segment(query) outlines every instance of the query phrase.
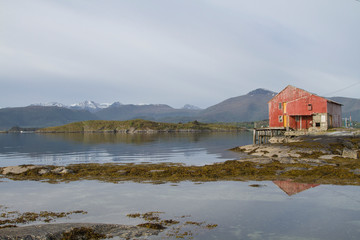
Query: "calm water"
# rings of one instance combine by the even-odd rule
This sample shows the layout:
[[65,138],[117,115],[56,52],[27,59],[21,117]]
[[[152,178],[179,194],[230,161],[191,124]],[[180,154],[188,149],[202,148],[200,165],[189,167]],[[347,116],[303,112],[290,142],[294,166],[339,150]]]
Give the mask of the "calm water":
[[113,162],[121,162],[125,163],[130,162],[138,163],[145,162],[179,162],[191,165],[201,165],[235,159],[239,158],[239,154],[227,150],[240,145],[248,144],[252,141],[250,132],[243,133],[208,133],[194,134],[195,133],[168,134],[69,134],[0,134],[0,141],[1,145],[0,154],[0,166],[7,166],[25,164],[40,164],[63,165],[74,163],[85,163],[94,162],[98,163]]
[[[214,230],[192,229],[195,239],[248,239],[252,240],[263,239],[360,239],[360,186],[313,185],[296,183],[288,181],[269,182],[212,182],[200,184],[189,182],[155,185],[128,182],[117,184],[88,181],[54,184],[26,181],[13,181],[5,179],[0,183],[0,205],[8,206],[11,210],[28,211],[69,211],[81,209],[89,212],[85,215],[74,215],[69,219],[61,219],[57,222],[92,222],[130,224],[137,224],[143,222],[138,219],[130,219],[125,216],[130,213],[156,211],[165,212],[160,216],[166,219],[176,219],[181,220],[180,216],[186,216],[185,220],[218,224]],[[251,135],[246,134],[219,134],[136,135],[29,135],[0,135],[1,141],[0,161],[3,166],[24,163],[57,164],[61,165],[76,162],[161,162],[166,161],[183,162],[187,164],[202,164],[222,161],[239,157],[239,156],[224,149],[251,142]],[[258,188],[250,187],[251,184],[261,184]],[[152,239],[165,239],[164,234]]]

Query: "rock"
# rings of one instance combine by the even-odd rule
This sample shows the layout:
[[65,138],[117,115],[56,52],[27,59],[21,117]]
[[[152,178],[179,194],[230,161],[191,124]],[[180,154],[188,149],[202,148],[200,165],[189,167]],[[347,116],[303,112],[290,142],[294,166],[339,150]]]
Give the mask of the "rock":
[[343,149],[342,157],[347,158],[358,159],[359,157],[359,153],[358,151],[346,148]]
[[296,160],[290,157],[284,157],[276,159],[281,163],[284,164],[291,164],[298,163],[298,160]]
[[284,169],[285,172],[290,171],[297,170],[301,171],[305,171],[309,169],[308,168],[296,167],[288,167]]
[[20,174],[32,169],[38,168],[41,166],[11,166],[7,167],[4,167],[2,170],[2,174],[6,175],[9,174]]
[[164,170],[160,170],[162,169],[157,170],[156,169],[148,171],[151,173],[160,173],[166,171]]
[[269,139],[269,143],[273,144],[276,143],[285,143],[286,141],[286,137],[273,137]]
[[351,170],[349,171],[357,175],[360,175],[360,169],[353,169],[355,170]]
[[53,173],[58,174],[65,174],[72,173],[72,171],[64,167],[58,167],[50,171]]
[[319,159],[328,160],[330,160],[334,158],[335,157],[341,157],[341,155],[338,155],[330,154],[328,155],[324,155],[319,157]]
[[48,169],[40,169],[38,173],[40,175],[42,175],[50,173],[50,170]]
[[338,155],[342,155],[342,150],[338,149],[336,149],[332,152],[336,154],[337,152]]
[[128,171],[126,170],[119,170],[118,173],[120,175],[127,175],[128,173]]
[[273,144],[276,143],[286,143],[301,142],[302,140],[298,137],[282,136],[275,136],[277,137],[273,137],[269,139],[269,143]]
[[348,141],[345,141],[341,144],[344,144],[342,145],[349,149],[353,149],[354,148],[354,144]]

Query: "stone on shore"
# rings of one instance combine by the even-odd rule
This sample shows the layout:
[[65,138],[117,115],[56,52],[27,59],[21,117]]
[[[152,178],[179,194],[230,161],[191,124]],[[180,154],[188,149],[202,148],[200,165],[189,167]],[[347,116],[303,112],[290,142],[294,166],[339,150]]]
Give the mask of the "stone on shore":
[[359,152],[355,150],[346,148],[343,149],[342,157],[346,158],[359,159]]
[[0,167],[0,173],[4,175],[8,175],[11,174],[16,175],[24,173],[30,170],[37,169],[39,169],[37,173],[40,175],[42,175],[52,173],[63,175],[66,174],[73,173],[73,171],[65,167],[57,167],[51,170],[51,168],[43,166],[35,165],[31,165],[27,166],[10,166],[2,168],[2,171]]
[[20,174],[32,169],[40,168],[40,166],[11,166],[7,167],[4,167],[2,170],[2,174],[6,175],[9,174]]
[[58,167],[50,171],[53,173],[58,174],[65,174],[72,173],[72,171],[64,167]]

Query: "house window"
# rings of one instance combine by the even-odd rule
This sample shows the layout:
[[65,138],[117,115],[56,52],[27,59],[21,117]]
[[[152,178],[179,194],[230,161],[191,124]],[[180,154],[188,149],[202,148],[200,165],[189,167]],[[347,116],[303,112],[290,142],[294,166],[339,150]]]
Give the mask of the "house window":
[[320,127],[320,123],[318,122],[315,123],[316,127]]
[[312,104],[308,104],[308,111],[311,111],[312,109]]
[[282,103],[279,103],[279,108],[281,111],[282,107]]
[[295,121],[298,122],[300,121],[300,116],[295,116]]
[[279,122],[283,122],[283,117],[284,116],[280,115],[279,115],[278,119],[279,117]]

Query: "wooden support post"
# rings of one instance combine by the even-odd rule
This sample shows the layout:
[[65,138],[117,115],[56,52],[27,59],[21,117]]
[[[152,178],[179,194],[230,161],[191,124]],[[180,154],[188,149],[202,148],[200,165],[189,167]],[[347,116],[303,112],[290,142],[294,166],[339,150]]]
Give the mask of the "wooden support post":
[[256,143],[256,129],[254,129],[253,132],[253,145],[257,144]]

